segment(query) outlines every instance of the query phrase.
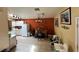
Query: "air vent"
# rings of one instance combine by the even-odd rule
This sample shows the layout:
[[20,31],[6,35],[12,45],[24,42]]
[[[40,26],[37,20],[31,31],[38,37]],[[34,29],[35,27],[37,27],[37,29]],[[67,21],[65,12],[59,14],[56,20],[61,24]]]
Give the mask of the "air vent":
[[33,9],[36,11],[40,11],[40,9],[38,8]]

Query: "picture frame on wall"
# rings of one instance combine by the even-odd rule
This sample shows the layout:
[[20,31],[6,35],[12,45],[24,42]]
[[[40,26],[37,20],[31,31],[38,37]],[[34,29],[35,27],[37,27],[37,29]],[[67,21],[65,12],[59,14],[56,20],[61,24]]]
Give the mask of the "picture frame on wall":
[[55,18],[55,26],[58,27],[59,27],[59,23],[58,18]]
[[61,23],[62,24],[71,25],[71,8],[70,7],[68,8],[62,12],[60,13]]

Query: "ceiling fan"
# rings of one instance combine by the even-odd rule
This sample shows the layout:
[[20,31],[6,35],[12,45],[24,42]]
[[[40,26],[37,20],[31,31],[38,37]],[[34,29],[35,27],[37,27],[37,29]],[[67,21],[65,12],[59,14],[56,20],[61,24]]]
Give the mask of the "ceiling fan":
[[37,18],[38,20],[42,20],[43,16],[44,18],[45,13],[43,11],[41,14],[41,10],[38,8],[33,9],[35,10],[37,14]]

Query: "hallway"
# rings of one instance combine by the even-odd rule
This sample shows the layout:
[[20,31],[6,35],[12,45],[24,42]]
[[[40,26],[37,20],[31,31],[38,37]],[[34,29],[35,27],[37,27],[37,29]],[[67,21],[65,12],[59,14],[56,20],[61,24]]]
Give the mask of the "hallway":
[[17,39],[17,44],[16,48],[12,49],[11,53],[12,52],[51,52],[52,51],[50,45],[48,41],[43,39],[41,40],[36,39],[38,38],[30,37],[24,37],[18,36],[16,37]]

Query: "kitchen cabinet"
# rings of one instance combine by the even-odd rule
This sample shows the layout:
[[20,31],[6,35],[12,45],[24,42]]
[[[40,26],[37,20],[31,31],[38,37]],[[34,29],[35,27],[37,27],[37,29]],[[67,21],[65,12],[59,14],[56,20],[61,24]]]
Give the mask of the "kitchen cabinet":
[[9,38],[9,50],[10,50],[14,47],[15,47],[17,43],[16,36],[15,25],[15,21],[14,21],[12,16],[8,16],[8,28],[9,32],[8,30]]
[[16,35],[12,35],[9,40],[9,45],[10,43],[9,47],[11,50],[14,46],[15,48],[17,43],[16,36]]

